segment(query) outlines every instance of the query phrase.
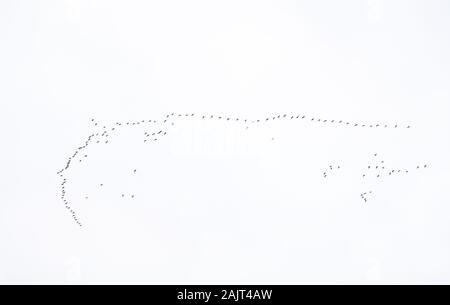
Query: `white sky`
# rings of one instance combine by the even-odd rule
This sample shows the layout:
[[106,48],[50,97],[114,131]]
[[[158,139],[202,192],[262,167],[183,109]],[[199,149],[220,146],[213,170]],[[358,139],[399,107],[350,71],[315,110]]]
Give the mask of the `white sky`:
[[[450,5],[449,1],[260,1],[112,1],[39,1],[1,0],[0,7],[0,131],[2,142],[0,157],[0,283],[450,283],[450,85]],[[108,146],[92,146],[89,163],[74,164],[67,193],[85,226],[78,228],[60,202],[60,179],[55,173],[65,165],[69,156],[95,131],[90,121],[93,117],[104,125],[144,119],[158,120],[171,111],[178,113],[219,114],[251,119],[287,113],[354,122],[379,122],[413,126],[407,130],[374,130],[320,126],[315,123],[280,122],[246,130],[239,125],[186,120],[174,126],[164,141],[152,146],[139,144],[142,131],[121,135]],[[425,164],[429,167],[402,177],[362,180],[361,175],[376,153],[394,168],[413,168]],[[334,172],[324,179],[322,173],[331,164],[342,166],[341,172]],[[373,190],[367,203],[362,202],[360,193]],[[121,192],[137,195],[134,200],[120,198]],[[132,168],[139,168],[138,175],[129,175]]]

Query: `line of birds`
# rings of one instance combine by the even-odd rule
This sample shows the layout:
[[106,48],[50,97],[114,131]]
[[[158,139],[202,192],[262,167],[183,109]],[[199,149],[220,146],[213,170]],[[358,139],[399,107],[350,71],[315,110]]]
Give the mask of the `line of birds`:
[[82,225],[80,221],[78,219],[75,212],[70,206],[68,201],[66,197],[66,189],[65,187],[67,183],[67,179],[65,178],[63,178],[63,180],[61,184],[61,199],[63,202],[65,206],[65,207],[69,212],[74,221],[81,227]]
[[[401,126],[397,124],[392,125],[379,123],[359,123],[335,119],[326,119],[297,114],[279,114],[251,120],[246,118],[233,117],[222,115],[186,113],[177,113],[173,112],[164,116],[161,121],[153,120],[146,120],[122,122],[116,122],[112,127],[102,126],[100,131],[90,134],[83,145],[78,147],[70,157],[66,163],[64,168],[57,172],[62,180],[61,187],[61,198],[66,208],[76,223],[81,227],[82,225],[75,211],[71,206],[69,200],[67,199],[65,187],[67,183],[67,179],[65,174],[73,164],[73,160],[78,160],[79,164],[89,157],[85,154],[81,153],[88,148],[91,143],[102,144],[109,144],[111,135],[119,130],[123,128],[135,126],[155,126],[158,122],[165,126],[169,123],[169,127],[175,125],[175,120],[182,118],[198,118],[202,120],[216,120],[228,122],[240,123],[244,124],[247,130],[252,124],[256,125],[279,120],[300,120],[315,123],[324,123],[333,124],[336,126],[368,128],[389,128],[398,129],[403,128],[410,129],[410,125]],[[167,135],[167,130],[164,128],[159,128],[155,131],[145,131],[143,142],[156,142],[159,138]],[[90,119],[95,129],[101,126],[95,119]],[[327,174],[325,171],[324,175],[326,178]],[[134,194],[130,196],[134,199]],[[86,195],[85,199],[90,198]],[[124,193],[121,197],[125,197]]]
[[[386,171],[386,170],[385,166],[370,166],[370,165],[366,168],[369,170],[373,169],[379,171],[375,171],[373,174],[374,177],[379,178],[383,177],[392,176],[395,174],[399,174],[404,173],[402,174],[407,174],[413,171],[414,170],[408,169],[393,169]],[[414,168],[417,170],[422,169],[426,169],[428,165],[418,165]],[[365,173],[361,175],[364,178],[368,177],[369,174]]]

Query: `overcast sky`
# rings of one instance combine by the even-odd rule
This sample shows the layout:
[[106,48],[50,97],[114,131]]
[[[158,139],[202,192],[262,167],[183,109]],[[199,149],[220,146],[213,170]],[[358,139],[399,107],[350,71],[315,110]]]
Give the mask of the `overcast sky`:
[[[1,0],[0,7],[0,131],[2,142],[0,153],[0,283],[450,283],[450,119],[450,3],[446,1],[297,1],[293,0],[261,1],[173,1],[62,0],[54,1]],[[111,138],[111,146],[89,146],[87,162],[78,162],[67,173],[67,195],[84,226],[80,229],[67,212],[61,199],[61,178],[56,174],[88,136],[121,121],[159,120],[171,112],[221,115],[252,120],[286,114],[297,114],[328,121],[326,126],[304,121],[278,122],[256,127],[197,120],[177,121],[158,145],[144,146],[141,138],[146,129],[125,132]],[[383,162],[391,169],[412,170],[403,176],[362,179],[368,165]],[[382,129],[344,128],[329,123],[333,120],[362,124],[386,124],[403,127]],[[367,203],[360,197],[366,191]]]

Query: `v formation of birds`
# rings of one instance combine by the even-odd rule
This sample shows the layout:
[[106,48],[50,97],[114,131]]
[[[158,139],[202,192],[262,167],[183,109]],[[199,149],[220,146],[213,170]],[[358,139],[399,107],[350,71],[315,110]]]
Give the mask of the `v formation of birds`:
[[[258,126],[276,121],[285,120],[296,120],[308,122],[312,124],[326,124],[338,128],[388,129],[411,129],[410,125],[389,124],[377,123],[366,123],[354,122],[337,119],[327,119],[297,114],[281,114],[273,115],[251,120],[246,118],[222,115],[186,113],[173,113],[164,116],[161,120],[146,120],[122,122],[117,122],[111,126],[101,126],[95,119],[91,119],[91,122],[96,129],[101,131],[97,131],[89,135],[84,143],[75,150],[68,159],[64,167],[56,173],[62,180],[60,185],[61,191],[61,199],[65,207],[77,225],[81,227],[82,224],[80,220],[68,199],[66,191],[67,180],[66,173],[76,162],[81,163],[84,159],[88,158],[88,154],[83,153],[90,146],[97,144],[110,144],[111,135],[121,129],[137,127],[138,126],[150,127],[151,131],[144,132],[142,139],[143,143],[152,143],[156,142],[167,135],[170,127],[176,124],[178,120],[182,119],[201,120],[213,120],[222,121],[228,123],[240,124],[243,128],[248,129],[249,127]],[[401,169],[389,167],[381,157],[376,153],[373,155],[374,163],[367,165],[360,177],[364,179],[370,176],[380,179],[394,175],[407,174],[414,170],[424,169],[428,167],[426,164],[417,165],[414,169]],[[330,165],[323,171],[323,178],[325,179],[333,172],[339,171],[342,165]],[[361,199],[367,203],[371,190],[360,194]],[[134,199],[134,194],[129,195],[121,194],[122,198],[128,197]],[[135,174],[137,173],[137,168],[130,171]],[[103,182],[98,187],[104,187]],[[90,199],[86,195],[85,200]]]

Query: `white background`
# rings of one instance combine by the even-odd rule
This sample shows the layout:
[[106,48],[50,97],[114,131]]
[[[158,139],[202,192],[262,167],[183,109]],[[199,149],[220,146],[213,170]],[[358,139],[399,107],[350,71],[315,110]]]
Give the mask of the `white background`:
[[[0,0],[0,283],[450,283],[450,120],[450,5],[448,1],[240,1],[42,1]],[[145,119],[158,119],[171,112],[217,114],[254,119],[274,114],[291,113],[357,122],[383,122],[413,126],[409,129],[374,131],[299,123],[276,123],[244,133],[242,128],[197,121],[179,123],[159,146],[138,146],[132,136],[119,138],[112,146],[91,151],[94,161],[71,171],[70,196],[84,226],[79,229],[60,202],[60,180],[56,173],[93,130],[91,117],[105,124]],[[428,168],[398,178],[362,181],[361,174],[376,153],[400,168],[428,164]],[[331,164],[341,164],[341,172],[323,178],[322,171]],[[368,203],[362,202],[359,193],[374,190]],[[137,194],[134,200],[120,198],[120,192]],[[129,175],[132,168],[138,168],[138,176]],[[102,192],[97,188],[99,182],[108,187]]]

